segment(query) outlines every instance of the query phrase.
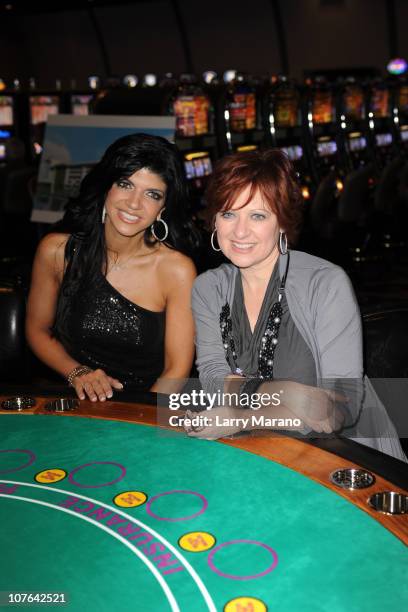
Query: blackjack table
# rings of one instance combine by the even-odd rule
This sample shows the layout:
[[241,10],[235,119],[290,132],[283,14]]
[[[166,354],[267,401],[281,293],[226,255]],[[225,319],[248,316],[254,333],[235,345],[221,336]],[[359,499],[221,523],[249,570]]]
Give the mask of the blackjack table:
[[[408,530],[406,465],[356,444],[335,439],[310,442],[287,436],[246,435],[219,441],[192,439],[181,430],[164,428],[158,414],[163,408],[151,403],[78,401],[75,409],[57,413],[50,397],[32,396],[36,403],[23,410],[3,403],[11,395],[3,392],[0,401],[0,502],[1,540],[0,607],[63,607],[70,610],[160,612],[171,611],[278,612],[370,612],[408,609]],[[344,488],[348,481],[337,477],[346,470],[362,470],[364,488]],[[399,501],[400,514],[379,502],[392,493]]]

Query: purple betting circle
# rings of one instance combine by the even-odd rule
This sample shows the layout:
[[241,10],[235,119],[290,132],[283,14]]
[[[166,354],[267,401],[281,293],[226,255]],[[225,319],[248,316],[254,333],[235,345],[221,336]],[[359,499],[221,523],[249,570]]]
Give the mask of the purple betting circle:
[[[97,461],[84,464],[76,468],[69,474],[68,478],[71,483],[76,486],[82,488],[98,488],[112,485],[120,481],[125,477],[126,473],[126,468],[120,464],[114,462],[104,461]],[[73,475],[77,473],[79,470],[92,465],[113,465],[117,467],[121,470],[121,475],[117,478],[109,482],[95,485],[87,485],[79,483],[73,479]]]
[[4,474],[21,470],[31,465],[36,459],[36,455],[31,451],[23,449],[10,449],[6,450],[0,450],[0,453],[9,453],[13,452],[18,453],[24,453],[30,456],[27,462],[21,466],[14,468],[13,468],[6,470],[0,470],[0,474]]
[[[223,543],[213,549],[208,556],[208,564],[211,570],[220,576],[235,580],[249,580],[258,578],[264,576],[272,571],[276,566],[278,562],[278,557],[276,552],[271,547],[264,543],[252,540],[239,539]],[[241,576],[229,574],[220,571],[213,563],[213,558],[216,552],[220,549],[238,543],[254,544],[264,548],[271,553],[273,560],[272,564],[267,569],[260,573],[246,576]]]
[[[184,490],[174,490],[158,494],[150,499],[146,505],[146,511],[149,515],[158,520],[175,522],[180,521],[189,520],[195,518],[205,512],[208,506],[208,502],[206,498],[202,495],[194,491]],[[154,501],[160,497],[173,494],[187,494],[194,495],[201,499],[203,503],[203,507],[197,512],[191,515],[183,517],[173,518],[165,517],[161,517],[152,512],[151,505]]]

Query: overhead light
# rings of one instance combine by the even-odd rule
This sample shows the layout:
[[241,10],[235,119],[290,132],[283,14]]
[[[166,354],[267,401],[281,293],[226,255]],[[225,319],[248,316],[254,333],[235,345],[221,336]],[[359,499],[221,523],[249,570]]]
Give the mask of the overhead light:
[[157,77],[156,75],[152,73],[147,73],[149,74],[145,74],[143,78],[143,83],[145,86],[152,87],[156,86],[157,82]]
[[407,61],[403,58],[393,58],[387,65],[387,71],[391,74],[395,75],[399,75],[405,73],[407,70],[408,66]]
[[136,75],[128,74],[130,75],[126,75],[123,79],[123,82],[126,87],[133,88],[137,86],[138,82],[138,78]]
[[209,70],[210,71],[205,71],[203,74],[203,79],[205,83],[209,84],[217,78],[217,73],[213,71]]
[[100,78],[97,76],[89,76],[88,79],[88,84],[90,88],[94,90],[99,88],[100,84]]
[[237,75],[237,70],[234,70],[230,69],[230,70],[225,71],[223,75],[223,79],[225,83],[229,83],[235,79]]

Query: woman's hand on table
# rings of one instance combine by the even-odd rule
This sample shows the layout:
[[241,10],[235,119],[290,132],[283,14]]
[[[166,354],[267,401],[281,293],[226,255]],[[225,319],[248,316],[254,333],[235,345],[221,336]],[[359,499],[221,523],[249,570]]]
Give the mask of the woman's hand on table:
[[92,401],[104,401],[113,397],[113,389],[122,390],[123,386],[120,381],[108,375],[102,369],[97,369],[75,377],[72,382],[72,386],[74,387],[79,399],[83,400],[88,398]]
[[236,408],[228,406],[215,407],[210,410],[199,412],[186,411],[185,416],[186,420],[191,420],[195,419],[200,420],[202,424],[195,425],[191,424],[187,425],[183,423],[184,431],[191,437],[213,440],[233,435],[245,429],[242,423],[232,421],[229,425],[222,425],[216,424],[222,422],[224,418],[226,423],[243,415],[237,413],[243,413],[245,417],[250,416],[248,410],[240,410]]
[[233,435],[243,430],[247,431],[258,428],[265,429],[273,429],[270,427],[259,427],[253,424],[251,418],[254,414],[258,416],[262,415],[266,418],[283,419],[300,419],[301,427],[293,426],[287,429],[303,432],[305,426],[318,433],[330,433],[340,430],[345,418],[339,404],[348,402],[347,398],[334,391],[310,386],[290,381],[279,381],[283,391],[280,398],[281,404],[267,407],[258,411],[230,406],[223,406],[215,407],[211,410],[198,413],[187,410],[185,415],[188,420],[194,419],[200,421],[196,424],[183,425],[188,436],[207,439],[216,439]]

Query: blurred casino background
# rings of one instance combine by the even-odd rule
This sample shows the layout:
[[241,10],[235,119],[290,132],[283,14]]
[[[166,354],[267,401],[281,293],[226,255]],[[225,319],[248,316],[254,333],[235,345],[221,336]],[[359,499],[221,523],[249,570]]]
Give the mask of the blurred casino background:
[[[202,232],[206,246],[195,258],[200,272],[220,262],[210,250],[205,222],[205,186],[216,160],[232,151],[274,146],[284,150],[296,168],[304,200],[304,228],[297,247],[342,265],[351,276],[365,320],[366,336],[379,319],[384,331],[375,346],[380,346],[394,329],[392,367],[386,376],[407,376],[408,292],[408,71],[408,36],[404,36],[408,19],[407,0],[177,0],[21,2],[0,1],[0,297],[13,295],[21,307],[14,321],[20,321],[29,284],[31,262],[38,240],[50,227],[30,221],[47,119],[50,114],[174,115],[176,123],[175,141],[179,148],[190,190],[190,212]],[[372,351],[366,361],[375,369]]]

